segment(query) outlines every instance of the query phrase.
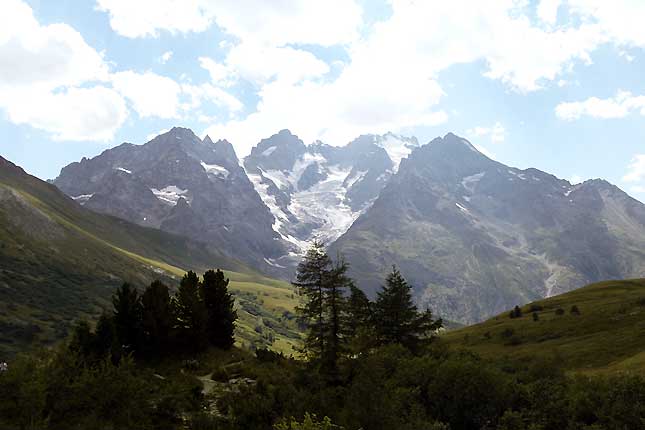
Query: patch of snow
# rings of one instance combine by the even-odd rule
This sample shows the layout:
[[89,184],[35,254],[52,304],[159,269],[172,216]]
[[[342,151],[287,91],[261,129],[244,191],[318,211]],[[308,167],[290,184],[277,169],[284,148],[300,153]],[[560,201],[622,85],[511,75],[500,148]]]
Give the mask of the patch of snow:
[[220,177],[225,179],[229,176],[230,172],[225,168],[219,165],[213,164],[209,165],[202,161],[200,164],[209,175],[212,175]]
[[117,168],[114,169],[120,171],[127,173],[128,174],[132,174],[132,172],[131,171],[121,167],[119,167]]
[[469,213],[469,210],[465,207],[458,203],[455,203],[455,204],[460,210],[464,212]]
[[261,153],[261,155],[267,157],[271,155],[277,148],[276,146],[272,146]]
[[470,202],[471,198],[468,196],[462,196],[462,197],[466,202]]
[[349,190],[353,185],[359,182],[364,178],[368,171],[359,171],[350,177],[349,175],[345,180],[345,188]]
[[479,173],[465,177],[462,179],[461,184],[465,189],[472,193],[474,190],[475,185],[483,178],[486,172],[479,172]]
[[82,205],[86,203],[88,200],[94,196],[94,193],[90,194],[86,194],[77,196],[72,196],[71,198],[77,202]]
[[383,148],[387,153],[394,164],[394,172],[395,174],[398,170],[401,160],[408,157],[416,145],[411,143],[411,139],[407,139],[403,137],[389,133],[380,138],[375,138],[375,144]]
[[274,218],[274,222],[272,226],[273,230],[282,235],[281,231],[283,226],[283,221],[289,221],[287,216],[278,205],[274,196],[268,192],[269,185],[263,181],[263,175],[249,174],[248,176],[262,200],[269,209]]
[[275,263],[275,261],[273,261],[273,259],[264,258],[264,261],[271,266],[278,268],[284,268],[286,267],[279,264]]
[[177,140],[181,140],[181,137],[179,136],[175,136]]
[[508,173],[519,178],[523,180],[526,180],[526,178],[525,174],[521,173],[518,173],[512,170],[508,170]]
[[151,190],[156,197],[161,201],[172,206],[176,205],[181,197],[184,197],[188,190],[182,190],[176,186],[172,185],[164,188],[160,190],[153,188]]

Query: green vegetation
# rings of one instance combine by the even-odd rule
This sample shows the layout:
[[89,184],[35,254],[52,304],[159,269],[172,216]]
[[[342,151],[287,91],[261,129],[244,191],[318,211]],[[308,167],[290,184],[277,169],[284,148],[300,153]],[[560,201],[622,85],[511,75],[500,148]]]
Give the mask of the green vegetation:
[[521,307],[521,316],[510,319],[507,313],[499,315],[479,324],[446,333],[441,338],[453,348],[465,348],[487,358],[504,358],[514,361],[520,361],[536,357],[559,360],[567,370],[580,373],[612,373],[624,371],[641,373],[645,368],[645,354],[642,349],[645,344],[645,279],[601,282],[564,294],[529,304]]
[[289,283],[267,278],[211,247],[153,229],[144,228],[119,219],[86,210],[65,196],[55,187],[26,174],[20,169],[5,162],[0,171],[0,357],[6,359],[19,352],[42,346],[51,346],[68,336],[76,321],[83,319],[94,321],[111,306],[110,297],[124,281],[136,285],[146,285],[158,278],[174,290],[187,270],[203,271],[212,266],[225,268],[231,279],[229,289],[236,294],[236,305],[240,319],[237,326],[237,343],[248,348],[272,348],[290,354],[299,343],[300,336],[294,314],[299,299]]

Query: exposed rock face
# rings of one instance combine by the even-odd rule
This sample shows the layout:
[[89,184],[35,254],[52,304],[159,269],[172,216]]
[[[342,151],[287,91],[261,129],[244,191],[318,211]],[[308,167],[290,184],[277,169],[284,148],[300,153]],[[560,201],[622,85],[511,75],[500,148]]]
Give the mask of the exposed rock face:
[[202,141],[190,129],[174,128],[143,145],[123,144],[90,160],[86,159],[65,167],[54,183],[67,194],[93,210],[117,216],[142,225],[157,228],[214,244],[218,249],[268,271],[272,270],[264,259],[283,255],[285,250],[277,234],[272,228],[273,216],[260,198],[239,162],[232,145],[224,140],[213,142],[208,136]]
[[605,279],[645,276],[645,206],[606,181],[595,180],[575,185],[535,169],[519,170],[488,159],[464,139],[449,133],[416,150],[406,159],[373,204],[331,248],[332,253],[341,251],[352,265],[352,274],[367,291],[373,291],[381,284],[384,272],[395,263],[415,287],[418,301],[430,305],[446,317],[463,322],[473,322],[518,304],[570,290],[588,283]]
[[149,226],[207,242],[262,271],[289,279],[300,257],[314,238],[329,243],[332,256],[340,250],[352,265],[351,274],[366,291],[374,293],[391,265],[396,264],[415,287],[416,298],[421,305],[430,305],[448,319],[471,323],[517,304],[562,292],[602,279],[645,276],[645,206],[606,181],[596,180],[574,185],[536,169],[519,170],[491,160],[476,150],[468,141],[450,133],[421,147],[415,139],[390,134],[361,136],[341,148],[318,142],[308,145],[286,129],[258,143],[241,166],[230,142],[198,139],[190,130],[176,128],[141,146],[125,143],[90,160],[85,159],[64,168],[54,184],[86,207]]
[[261,141],[244,161],[245,168],[260,195],[275,217],[274,229],[291,245],[288,254],[271,262],[277,266],[293,267],[311,241],[315,239],[330,243],[344,233],[358,216],[369,207],[391,176],[396,167],[381,143],[387,141],[388,148],[396,150],[396,154],[406,154],[417,141],[397,137],[391,134],[384,136],[364,135],[342,147],[330,146],[318,141],[308,147],[296,136],[287,130],[283,130],[277,134]]

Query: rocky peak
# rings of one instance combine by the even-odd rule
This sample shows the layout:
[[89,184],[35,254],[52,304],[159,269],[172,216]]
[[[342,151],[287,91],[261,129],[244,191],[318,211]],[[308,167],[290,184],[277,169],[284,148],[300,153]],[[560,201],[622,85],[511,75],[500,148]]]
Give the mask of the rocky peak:
[[252,149],[251,153],[245,160],[245,166],[249,171],[256,172],[259,168],[263,170],[277,170],[284,171],[292,168],[296,160],[306,153],[307,148],[303,141],[289,131],[285,129],[270,137],[262,140]]

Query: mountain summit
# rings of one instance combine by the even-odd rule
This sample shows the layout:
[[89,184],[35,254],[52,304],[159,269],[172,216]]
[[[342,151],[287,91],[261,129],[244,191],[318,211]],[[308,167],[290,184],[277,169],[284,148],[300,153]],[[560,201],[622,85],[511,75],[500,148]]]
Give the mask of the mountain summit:
[[597,280],[645,276],[645,255],[640,251],[645,245],[645,206],[607,182],[596,180],[574,185],[536,169],[519,170],[494,161],[477,151],[468,141],[453,134],[449,134],[413,151],[370,207],[332,247],[332,251],[341,251],[352,265],[353,275],[366,290],[375,291],[388,264],[397,264],[415,286],[418,302],[430,305],[446,317],[457,321],[472,322],[516,305],[567,291]]
[[287,129],[260,141],[241,165],[231,144],[225,140],[200,139],[189,129],[174,128],[143,145],[125,143],[94,158],[66,166],[54,183],[85,207],[148,226],[217,244],[219,249],[267,273],[290,278],[298,261],[314,238],[329,244],[331,253],[341,252],[352,265],[351,274],[365,291],[374,293],[391,264],[396,264],[415,287],[416,301],[455,321],[475,322],[509,307],[570,290],[603,279],[645,276],[645,206],[609,183],[598,179],[575,185],[536,169],[519,170],[488,158],[463,138],[451,133],[420,146],[417,140],[392,134],[360,136],[344,146],[332,146],[318,141],[308,145]]
[[88,208],[123,218],[141,225],[157,228],[199,240],[214,243],[224,252],[241,258],[262,268],[266,267],[265,259],[285,253],[276,233],[272,230],[273,217],[258,195],[240,163],[231,144],[225,140],[214,142],[208,136],[201,141],[190,129],[176,127],[141,146],[125,143],[90,160],[85,159],[64,168],[53,184]]

